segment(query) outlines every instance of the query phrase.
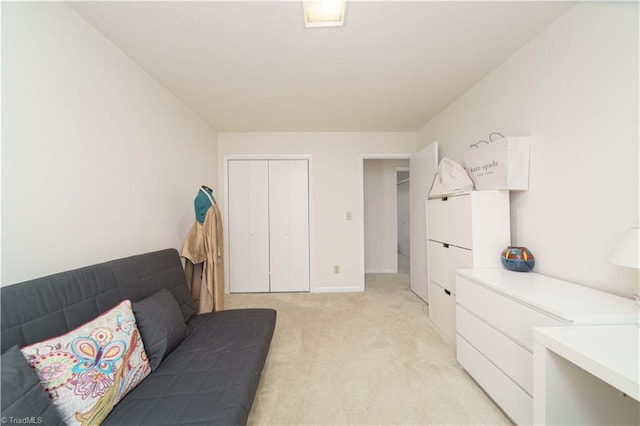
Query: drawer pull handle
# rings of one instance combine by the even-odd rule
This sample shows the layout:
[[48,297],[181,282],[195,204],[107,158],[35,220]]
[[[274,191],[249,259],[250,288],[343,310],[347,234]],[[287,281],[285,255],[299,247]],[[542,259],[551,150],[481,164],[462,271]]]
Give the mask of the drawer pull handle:
[[441,200],[443,201],[447,201],[448,199],[448,197],[442,197]]
[[442,243],[443,247],[445,248],[449,248],[449,244],[445,243]]
[[444,289],[445,294],[449,296],[451,295],[451,292],[448,290]]

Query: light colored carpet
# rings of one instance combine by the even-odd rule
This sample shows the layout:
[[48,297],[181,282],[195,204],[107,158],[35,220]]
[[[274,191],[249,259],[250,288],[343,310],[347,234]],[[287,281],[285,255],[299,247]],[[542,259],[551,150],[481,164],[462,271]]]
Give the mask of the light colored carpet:
[[249,425],[353,425],[446,424],[451,425],[474,424],[510,424],[508,420],[458,365],[452,348],[443,342],[428,320],[427,305],[409,290],[407,269],[401,264],[401,274],[374,274],[366,276],[366,291],[362,293],[338,294],[229,294],[225,303],[228,309],[248,307],[271,307],[278,311],[277,327],[249,420]]

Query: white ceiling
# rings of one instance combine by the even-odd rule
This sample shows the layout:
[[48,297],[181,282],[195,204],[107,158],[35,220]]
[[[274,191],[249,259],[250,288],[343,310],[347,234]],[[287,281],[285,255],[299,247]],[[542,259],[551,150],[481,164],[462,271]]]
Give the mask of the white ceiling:
[[194,2],[176,1],[172,2],[74,2],[70,5],[81,15],[218,131],[415,131],[541,31],[572,4],[564,2],[443,2],[353,1],[348,4],[346,26],[342,28],[304,29],[302,6],[299,1],[259,2]]

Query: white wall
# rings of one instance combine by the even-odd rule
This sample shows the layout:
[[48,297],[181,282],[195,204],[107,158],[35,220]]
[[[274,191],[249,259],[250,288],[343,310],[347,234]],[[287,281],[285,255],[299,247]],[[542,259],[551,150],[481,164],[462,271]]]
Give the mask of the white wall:
[[511,194],[512,244],[527,246],[536,256],[536,271],[628,297],[639,289],[638,271],[607,264],[604,259],[629,227],[639,226],[638,54],[638,5],[634,2],[624,3],[583,3],[575,6],[421,129],[418,134],[418,148],[436,140],[440,141],[441,155],[461,162],[468,145],[486,137],[494,130],[509,135],[532,135],[530,191]]
[[397,184],[396,167],[409,167],[409,160],[364,160],[364,220],[365,242],[365,273],[397,273],[398,235],[398,223]]
[[[362,198],[363,173],[361,153],[410,153],[415,151],[415,132],[367,133],[222,133],[218,135],[218,154],[221,186],[223,181],[224,157],[228,155],[273,154],[285,155],[304,154],[311,155],[311,232],[311,290],[316,292],[327,291],[356,291],[364,288],[362,247],[363,235]],[[340,274],[333,274],[333,265],[340,265]],[[346,212],[352,212],[352,221],[345,220]]]
[[2,3],[2,123],[2,285],[115,258],[168,247],[179,248],[193,221],[193,201],[200,184],[216,185],[216,133],[64,3]]

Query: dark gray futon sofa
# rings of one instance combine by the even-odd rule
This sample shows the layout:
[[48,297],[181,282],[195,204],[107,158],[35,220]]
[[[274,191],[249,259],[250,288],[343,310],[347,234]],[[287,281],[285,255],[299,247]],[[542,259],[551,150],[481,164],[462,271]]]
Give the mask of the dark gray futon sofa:
[[91,266],[1,288],[1,346],[3,355],[10,348],[16,345],[20,347],[63,334],[91,320],[126,299],[135,303],[165,288],[173,295],[178,304],[187,327],[186,338],[136,387],[115,406],[103,423],[107,425],[237,425],[246,424],[269,348],[276,321],[276,311],[269,309],[249,309],[233,310],[197,315],[185,278],[178,253],[173,248]]

